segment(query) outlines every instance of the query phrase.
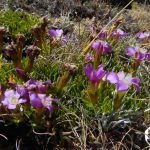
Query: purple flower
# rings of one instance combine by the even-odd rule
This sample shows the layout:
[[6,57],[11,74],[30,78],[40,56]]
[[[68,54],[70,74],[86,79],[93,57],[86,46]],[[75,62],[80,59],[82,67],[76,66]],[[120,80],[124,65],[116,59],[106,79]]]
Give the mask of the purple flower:
[[52,112],[53,110],[53,102],[58,103],[58,99],[55,99],[50,97],[45,94],[39,94],[31,92],[30,92],[29,96],[31,105],[36,108],[41,108],[45,107],[46,108],[50,111]]
[[91,65],[93,64],[89,64],[84,68],[84,72],[85,74],[92,83],[93,84],[98,84],[99,82],[104,76],[106,72],[105,71],[103,65],[100,65],[97,70],[94,70],[93,66]]
[[145,59],[149,61],[150,61],[150,52],[149,52],[145,54]]
[[52,43],[52,44],[57,45],[65,45],[66,43],[69,39],[70,38],[66,35],[64,35],[64,33],[62,29],[49,29],[49,36]]
[[119,39],[123,37],[128,36],[128,33],[126,33],[122,30],[121,29],[117,29],[117,30],[112,32],[111,35],[111,37]]
[[27,86],[28,91],[36,91],[38,93],[45,93],[46,91],[46,87],[47,83],[44,82],[44,84],[42,81],[38,81],[31,79],[29,80],[25,83],[26,88]]
[[51,85],[52,84],[51,80],[48,80],[42,83],[45,85]]
[[46,98],[42,99],[42,103],[44,107],[45,107],[51,112],[53,112],[54,107],[53,106],[53,102],[58,103],[58,99],[56,99],[49,97],[44,97]]
[[89,62],[89,61],[93,61],[92,55],[89,53],[87,53],[85,57],[85,60]]
[[20,98],[20,94],[18,92],[13,90],[7,89],[4,94],[4,100],[2,102],[3,105],[8,107],[8,109],[15,109],[16,107],[16,105],[23,103],[27,102],[26,101],[26,99],[22,98]]
[[23,85],[16,85],[16,90],[17,92],[20,96],[20,98],[24,98],[27,99],[28,97],[28,91],[27,87],[26,87]]
[[149,38],[150,36],[150,32],[140,32],[136,34],[137,38],[142,39]]
[[24,70],[19,68],[16,68],[16,71],[17,75],[25,81],[29,80],[28,79],[28,76]]
[[128,56],[131,56],[140,61],[146,59],[147,59],[147,50],[142,48],[135,47],[129,46],[128,48],[127,46],[126,53]]
[[98,42],[94,42],[92,45],[92,48],[97,52],[101,54],[111,53],[110,52],[112,51],[111,47],[107,42],[101,41],[96,41]]
[[127,91],[132,84],[135,85],[138,92],[140,91],[140,87],[139,85],[140,79],[138,78],[133,78],[131,74],[127,73],[126,73],[122,71],[122,72],[115,73],[113,72],[107,74],[106,79],[108,81],[111,83],[116,85],[117,92],[118,91]]
[[49,29],[49,34],[50,38],[55,39],[59,39],[63,34],[63,30],[61,29]]
[[33,107],[38,108],[42,108],[43,106],[43,105],[41,101],[41,99],[45,98],[46,95],[44,94],[39,94],[31,92],[29,92],[30,103]]
[[107,36],[107,31],[103,31],[99,34],[99,38],[102,40],[106,40]]

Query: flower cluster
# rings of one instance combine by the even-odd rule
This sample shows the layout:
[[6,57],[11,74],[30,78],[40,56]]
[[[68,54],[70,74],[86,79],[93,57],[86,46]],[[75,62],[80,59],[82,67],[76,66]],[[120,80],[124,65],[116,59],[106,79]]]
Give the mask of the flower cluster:
[[127,91],[132,84],[136,86],[138,92],[139,90],[140,92],[140,88],[139,84],[140,80],[139,78],[133,78],[131,74],[123,72],[122,70],[121,72],[115,73],[116,72],[111,72],[106,75],[106,80],[110,82],[111,84],[115,84],[116,86],[116,90],[119,91]]
[[92,84],[99,84],[100,81],[103,80],[107,81],[112,84],[115,84],[116,86],[116,90],[119,91],[127,91],[132,84],[136,86],[137,91],[140,91],[140,87],[139,84],[140,80],[141,79],[132,77],[132,75],[128,73],[126,73],[122,71],[117,73],[113,72],[106,72],[104,69],[103,65],[100,65],[97,70],[94,70],[92,64],[88,64],[84,69],[85,74]]
[[[117,72],[107,72],[104,68],[105,65],[102,64],[104,55],[108,53],[108,55],[112,53],[112,48],[114,44],[117,44],[118,40],[122,39],[124,37],[128,36],[129,34],[120,29],[111,29],[113,30],[101,32],[96,40],[91,44],[91,48],[95,51],[90,53],[89,52],[87,53],[85,58],[88,63],[86,67],[83,68],[85,74],[90,82],[89,83],[87,90],[87,94],[88,98],[93,102],[91,103],[98,103],[99,101],[102,97],[100,96],[104,91],[103,86],[109,86],[108,82],[109,83],[113,84],[116,86],[115,90],[116,95],[113,101],[113,109],[114,111],[118,109],[121,105],[122,101],[122,99],[125,94],[129,89],[132,84],[136,87],[136,91],[138,92],[140,91],[140,87],[139,82],[140,84],[140,79],[132,76],[136,75],[122,71]],[[130,46],[126,49],[126,54],[129,56],[135,57],[133,58],[140,61],[143,60],[148,60],[150,56],[148,51],[144,49],[137,48]]]
[[4,93],[3,96],[2,101],[1,99],[3,106],[4,106],[9,109],[14,109],[20,104],[29,104],[35,108],[46,108],[51,112],[53,112],[53,107],[54,109],[53,103],[58,103],[58,99],[50,97],[47,92],[50,85],[51,85],[51,81],[47,80],[49,81],[43,82],[30,79],[25,83],[23,85],[11,83],[9,84],[14,88],[10,89],[6,89],[3,93]]
[[143,48],[130,46],[126,48],[126,53],[129,57],[130,56],[139,61],[145,60],[149,60],[150,58],[150,52],[146,51],[148,50]]

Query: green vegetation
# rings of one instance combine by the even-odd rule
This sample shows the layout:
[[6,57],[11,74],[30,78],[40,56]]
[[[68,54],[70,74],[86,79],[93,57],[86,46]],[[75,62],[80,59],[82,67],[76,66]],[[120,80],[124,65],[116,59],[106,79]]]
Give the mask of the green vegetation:
[[23,11],[15,11],[9,10],[3,11],[4,10],[0,11],[0,24],[1,26],[5,26],[9,31],[12,37],[16,37],[14,36],[19,33],[21,34],[25,34],[24,35],[29,38],[31,35],[31,28],[32,26],[37,24],[39,23],[39,19],[38,17],[31,14],[29,14]]
[[[94,22],[90,20],[84,20],[79,23],[74,23],[75,30],[65,34],[62,28],[48,28],[49,23],[46,17],[42,18],[40,22],[38,17],[19,11],[14,12],[10,10],[0,12],[0,25],[9,28],[10,36],[16,39],[12,43],[0,41],[1,46],[4,51],[0,54],[2,57],[1,61],[0,76],[1,87],[0,88],[1,107],[0,115],[2,115],[2,119],[10,123],[19,125],[19,123],[27,124],[30,129],[24,137],[31,138],[35,137],[36,141],[33,145],[40,145],[39,138],[44,148],[58,147],[61,149],[65,148],[74,149],[111,149],[118,150],[126,148],[133,149],[137,147],[146,148],[146,143],[142,142],[137,131],[139,131],[143,138],[146,127],[149,117],[145,116],[145,112],[149,107],[149,87],[150,83],[149,70],[149,58],[150,52],[145,50],[144,44],[149,42],[149,38],[146,31],[141,33],[145,35],[144,40],[135,35],[127,33],[120,29],[122,23],[123,17],[118,17],[105,31],[101,32],[98,27],[101,21]],[[32,45],[28,45],[24,42],[33,35]],[[3,39],[5,30],[1,28],[0,39]],[[89,32],[86,25],[90,25],[93,27]],[[9,117],[3,118],[6,113]],[[135,44],[139,46],[137,50]],[[22,53],[27,54],[23,57]],[[94,35],[98,35],[96,39]],[[84,23],[89,21],[89,24]],[[43,141],[46,141],[44,146]]]

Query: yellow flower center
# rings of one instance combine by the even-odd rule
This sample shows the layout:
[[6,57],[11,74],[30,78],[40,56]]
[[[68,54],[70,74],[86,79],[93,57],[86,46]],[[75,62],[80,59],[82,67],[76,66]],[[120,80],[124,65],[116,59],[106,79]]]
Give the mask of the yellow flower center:
[[52,104],[52,101],[48,100],[42,100],[42,102],[44,106],[48,106]]
[[8,102],[12,105],[17,105],[18,103],[18,98],[16,96],[12,95],[11,98],[10,102]]

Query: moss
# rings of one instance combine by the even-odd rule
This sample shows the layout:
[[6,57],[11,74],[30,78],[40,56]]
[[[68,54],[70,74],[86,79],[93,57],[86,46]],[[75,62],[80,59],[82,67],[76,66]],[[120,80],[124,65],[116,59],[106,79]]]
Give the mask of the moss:
[[31,35],[31,31],[30,31],[32,26],[39,23],[39,18],[36,16],[34,16],[25,12],[21,11],[17,11],[8,10],[4,11],[0,11],[0,26],[4,26],[8,28],[11,36],[14,37],[18,33],[24,34],[26,37],[30,37]]

